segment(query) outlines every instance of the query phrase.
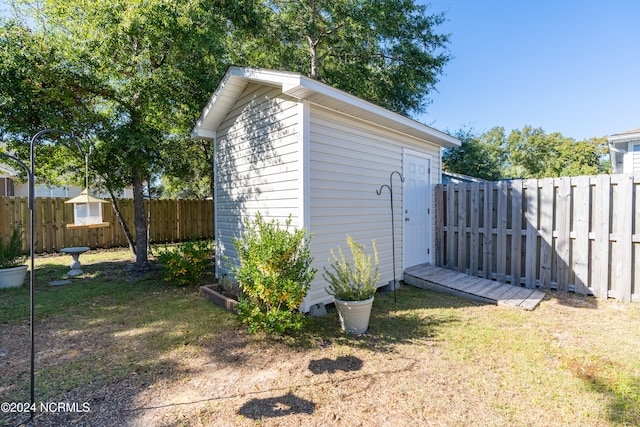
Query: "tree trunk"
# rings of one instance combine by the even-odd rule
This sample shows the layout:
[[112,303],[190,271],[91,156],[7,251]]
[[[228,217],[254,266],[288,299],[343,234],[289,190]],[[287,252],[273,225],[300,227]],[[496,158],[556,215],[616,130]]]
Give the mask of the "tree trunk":
[[310,72],[309,77],[316,80],[318,79],[318,69],[317,46],[317,41],[308,36],[307,38],[309,43],[310,67]]
[[136,270],[145,270],[148,268],[147,245],[147,238],[146,221],[143,192],[143,178],[141,173],[137,170],[133,170],[133,193],[134,217],[136,241],[135,245],[136,249],[136,257],[135,266]]
[[132,256],[136,257],[136,252],[133,238],[124,218],[118,206],[116,197],[111,189],[107,187],[107,190],[110,196],[113,210],[122,228],[127,240]]
[[147,222],[146,226],[147,248],[148,252],[151,252],[150,238],[151,216],[152,202],[151,179],[149,176],[147,179],[148,201],[146,215]]

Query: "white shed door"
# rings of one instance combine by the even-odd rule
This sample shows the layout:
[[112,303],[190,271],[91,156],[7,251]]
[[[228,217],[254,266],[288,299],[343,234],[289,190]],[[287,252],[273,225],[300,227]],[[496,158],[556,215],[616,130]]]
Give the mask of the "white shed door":
[[403,189],[403,266],[404,270],[409,267],[431,261],[431,205],[430,160],[416,153],[404,152],[403,157],[404,184]]

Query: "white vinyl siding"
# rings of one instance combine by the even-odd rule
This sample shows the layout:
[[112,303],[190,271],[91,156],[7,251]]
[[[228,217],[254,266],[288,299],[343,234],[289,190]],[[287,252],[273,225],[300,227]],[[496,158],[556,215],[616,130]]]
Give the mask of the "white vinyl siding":
[[267,220],[276,219],[282,223],[292,214],[292,226],[297,226],[300,214],[300,174],[298,101],[283,94],[277,87],[248,84],[216,132],[216,202],[217,254],[218,272],[224,274],[228,269],[226,257],[233,263],[237,263],[237,255],[231,239],[240,235],[243,220],[247,217],[253,218],[258,211]]
[[640,175],[640,144],[638,143],[634,143],[632,148],[633,158],[633,167],[632,171],[633,175]]
[[[321,273],[330,256],[330,250],[340,246],[348,252],[345,239],[348,233],[359,243],[365,243],[370,250],[372,238],[376,240],[380,261],[380,286],[385,285],[393,279],[390,196],[387,188],[383,189],[380,197],[375,193],[384,184],[389,185],[389,175],[395,170],[402,172],[402,149],[407,148],[427,154],[431,159],[431,181],[433,185],[440,183],[440,147],[387,129],[346,116],[312,104],[310,118],[310,190],[310,229],[313,234],[312,244],[313,266],[319,270],[308,298],[313,303],[331,301],[324,289],[326,285]],[[401,279],[403,214],[402,209],[402,184],[395,174],[393,184],[394,196],[396,268],[397,279]],[[435,215],[431,216],[435,227]]]

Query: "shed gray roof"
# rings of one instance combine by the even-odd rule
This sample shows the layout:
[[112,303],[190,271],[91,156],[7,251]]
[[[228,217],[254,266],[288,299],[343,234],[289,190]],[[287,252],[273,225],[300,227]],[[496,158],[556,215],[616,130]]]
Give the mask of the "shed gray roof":
[[390,129],[402,133],[437,144],[443,147],[454,147],[460,145],[460,141],[456,138],[438,130],[325,84],[300,74],[291,72],[231,66],[228,70],[207,104],[192,131],[193,138],[211,139],[215,137],[215,132],[218,127],[248,83],[253,82],[262,84],[279,86],[284,94],[300,99],[306,99],[317,104],[325,106],[340,112]]

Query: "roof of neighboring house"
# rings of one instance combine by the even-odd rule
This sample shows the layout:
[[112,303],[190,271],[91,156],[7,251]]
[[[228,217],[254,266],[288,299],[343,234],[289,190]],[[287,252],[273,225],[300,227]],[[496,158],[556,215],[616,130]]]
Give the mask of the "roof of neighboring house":
[[637,139],[640,139],[640,128],[635,128],[637,129],[633,129],[615,134],[608,137],[608,141],[611,143],[626,142]]
[[621,173],[623,170],[624,155],[627,151],[627,146],[626,144],[632,141],[640,141],[640,128],[637,128],[611,135],[607,138],[609,145],[609,149],[612,169],[613,173]]
[[0,177],[15,177],[18,175],[16,171],[10,167],[6,165],[0,164]]
[[427,140],[443,147],[454,147],[460,145],[460,141],[456,138],[438,130],[369,102],[338,89],[297,73],[282,71],[231,66],[228,70],[207,104],[192,131],[192,136],[196,138],[213,139],[217,128],[224,119],[248,83],[253,82],[268,85],[280,86],[283,93],[298,99],[305,99],[343,113],[423,140]]
[[472,182],[485,182],[485,180],[467,175],[456,173],[444,171],[442,173],[443,180],[443,184],[446,183]]

